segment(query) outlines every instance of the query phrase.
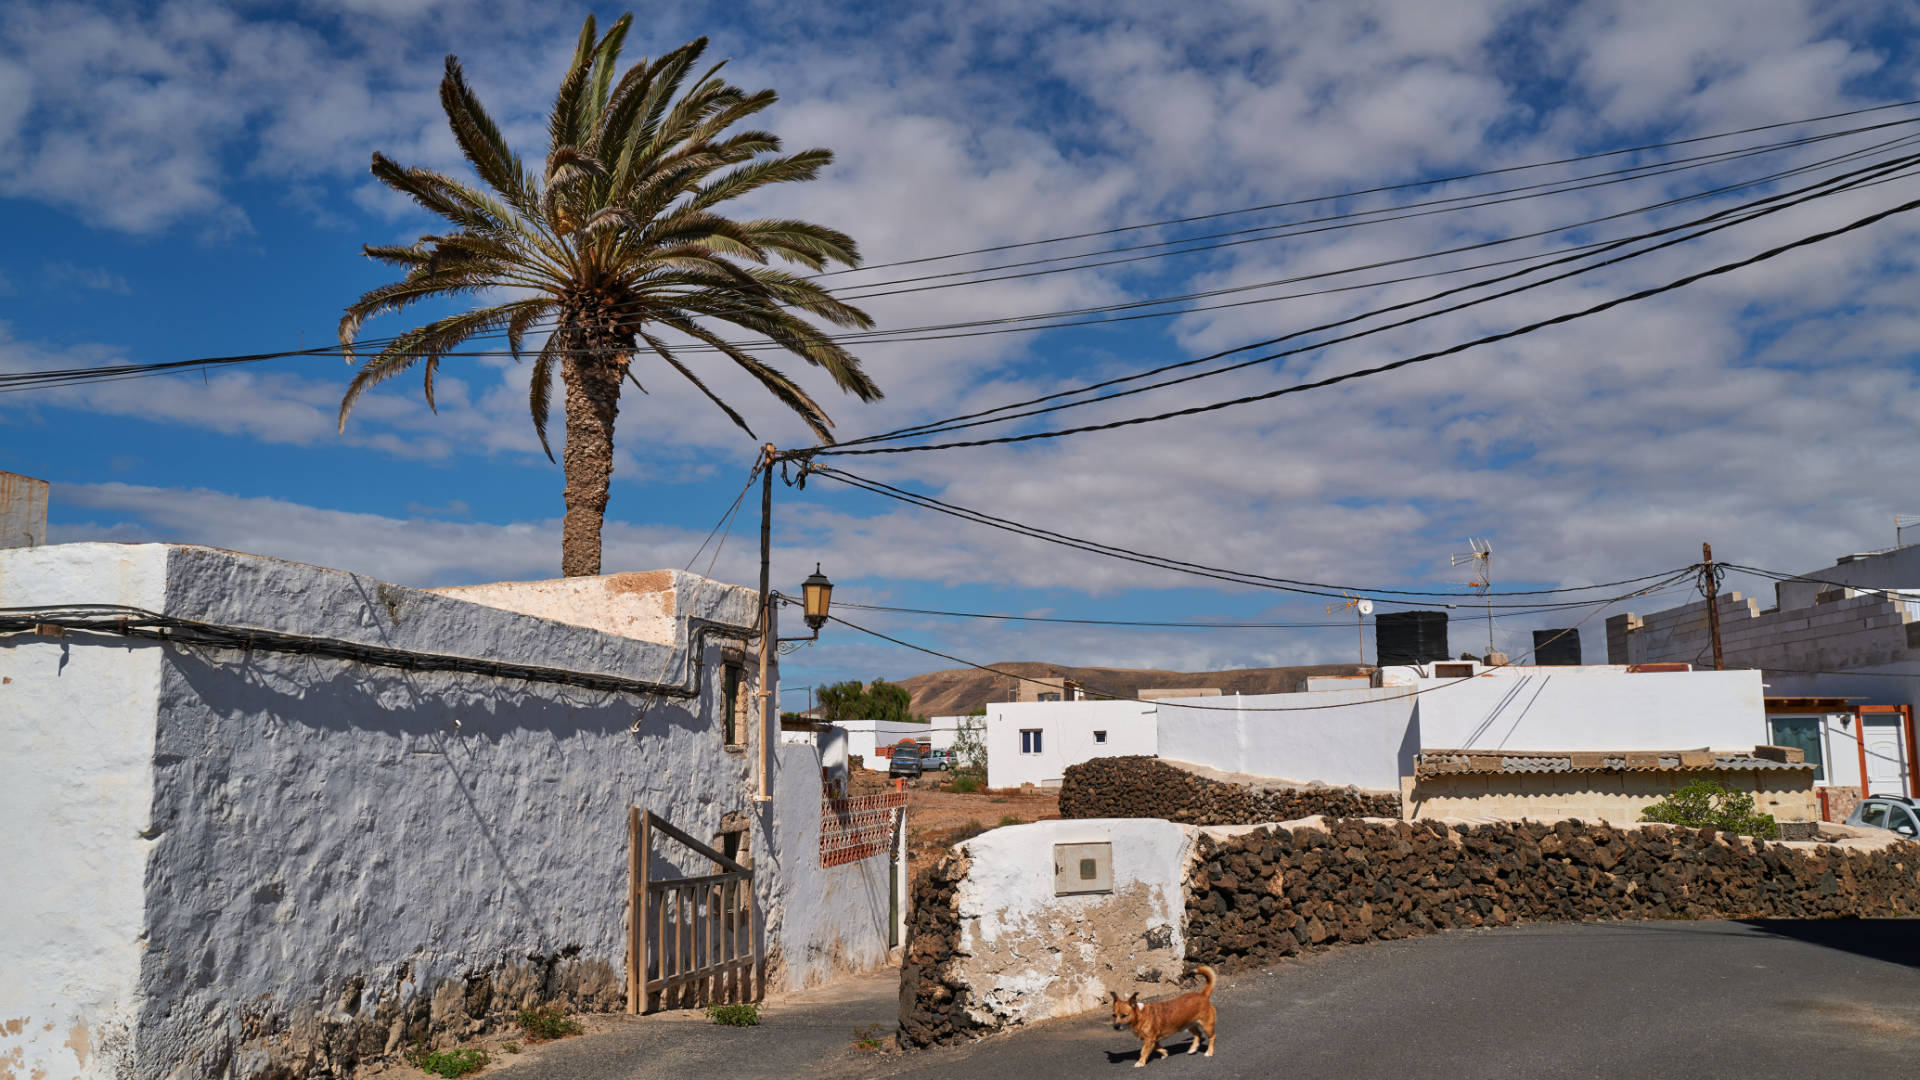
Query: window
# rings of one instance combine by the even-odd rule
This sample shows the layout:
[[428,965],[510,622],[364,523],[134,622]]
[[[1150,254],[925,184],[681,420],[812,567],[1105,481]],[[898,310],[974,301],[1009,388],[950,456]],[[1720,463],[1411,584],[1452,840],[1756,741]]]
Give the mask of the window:
[[1040,702],[1059,702],[1061,699],[1061,694],[1054,692],[1043,692],[1038,694],[1036,700]]
[[1822,750],[1823,744],[1821,733],[1822,718],[1818,716],[1770,716],[1768,720],[1771,744],[1801,749],[1806,762],[1814,766],[1816,783],[1826,783]]
[[1914,839],[1920,832],[1920,826],[1916,826],[1914,815],[1909,810],[1889,805],[1888,810],[1888,816],[1887,827],[1891,829],[1896,833],[1908,839]]
[[1042,753],[1043,740],[1041,729],[1021,729],[1021,754],[1026,755],[1036,755]]
[[1103,730],[1097,730],[1093,732],[1093,739],[1096,744],[1105,744],[1107,741],[1107,732]]
[[740,746],[739,734],[741,729],[740,718],[742,702],[740,691],[743,678],[742,664],[731,662],[724,663],[722,683],[723,690],[722,723],[724,741],[727,746]]
[[1869,827],[1882,828],[1887,827],[1888,807],[1885,803],[1869,802],[1863,806],[1860,812],[1860,823]]

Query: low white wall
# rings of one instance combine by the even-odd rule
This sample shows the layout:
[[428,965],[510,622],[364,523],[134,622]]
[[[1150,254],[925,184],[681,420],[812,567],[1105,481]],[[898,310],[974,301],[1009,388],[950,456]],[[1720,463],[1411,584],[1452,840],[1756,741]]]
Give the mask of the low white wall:
[[[996,1023],[1023,1023],[1098,1009],[1106,992],[1160,994],[1170,991],[1184,968],[1185,874],[1192,857],[1195,828],[1152,819],[1088,819],[1068,821],[1052,820],[991,830],[956,847],[970,862],[970,872],[958,885],[954,903],[960,923],[957,969],[971,989],[967,1007],[977,1021]],[[1112,893],[1055,896],[1054,845],[1090,842],[1112,843]]]
[[[0,788],[0,1032],[0,1076],[54,1080],[78,1076],[115,1076],[134,1056],[145,916],[145,880],[153,847],[154,717],[161,686],[162,648],[145,642],[101,647],[30,635],[0,636],[0,738],[10,763]],[[165,548],[94,544],[6,550],[0,557],[0,608],[90,601],[158,610],[165,605]]]
[[835,723],[847,731],[849,753],[862,756],[866,768],[884,772],[888,766],[888,759],[879,752],[903,739],[911,738],[917,742],[929,742],[933,748],[951,748],[956,733],[952,726],[927,723],[855,720]]
[[1415,700],[1405,688],[1381,688],[1159,702],[1159,752],[1162,757],[1248,775],[1397,791],[1400,776],[1409,774],[1417,743],[1410,743]]
[[[1014,787],[1026,783],[1058,786],[1067,766],[1104,756],[1154,755],[1160,752],[1156,732],[1155,705],[1129,701],[989,703],[984,736],[988,754],[988,787]],[[1022,752],[1022,730],[1041,731],[1041,752],[1033,755]],[[1105,742],[1095,742],[1095,731],[1105,731]]]

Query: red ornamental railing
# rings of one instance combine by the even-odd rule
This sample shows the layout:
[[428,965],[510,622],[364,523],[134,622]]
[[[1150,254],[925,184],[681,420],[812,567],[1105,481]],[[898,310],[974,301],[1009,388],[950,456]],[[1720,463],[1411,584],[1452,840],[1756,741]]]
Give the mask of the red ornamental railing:
[[823,867],[837,866],[856,861],[890,850],[894,837],[892,830],[898,813],[905,805],[906,792],[895,791],[882,794],[823,799],[820,835],[820,862]]

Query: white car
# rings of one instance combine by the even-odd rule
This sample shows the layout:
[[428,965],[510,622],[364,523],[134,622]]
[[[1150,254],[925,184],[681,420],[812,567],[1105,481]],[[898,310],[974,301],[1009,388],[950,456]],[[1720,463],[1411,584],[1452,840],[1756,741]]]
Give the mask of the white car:
[[1903,796],[1870,796],[1861,800],[1846,820],[1846,824],[1888,829],[1908,839],[1920,838],[1920,800]]

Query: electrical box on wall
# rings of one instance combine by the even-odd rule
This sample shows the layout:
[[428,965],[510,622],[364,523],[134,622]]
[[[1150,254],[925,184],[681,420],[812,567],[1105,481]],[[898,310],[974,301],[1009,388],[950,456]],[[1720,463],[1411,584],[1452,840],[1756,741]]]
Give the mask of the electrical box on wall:
[[1054,845],[1055,895],[1064,895],[1112,892],[1112,846],[1110,842],[1060,844]]

